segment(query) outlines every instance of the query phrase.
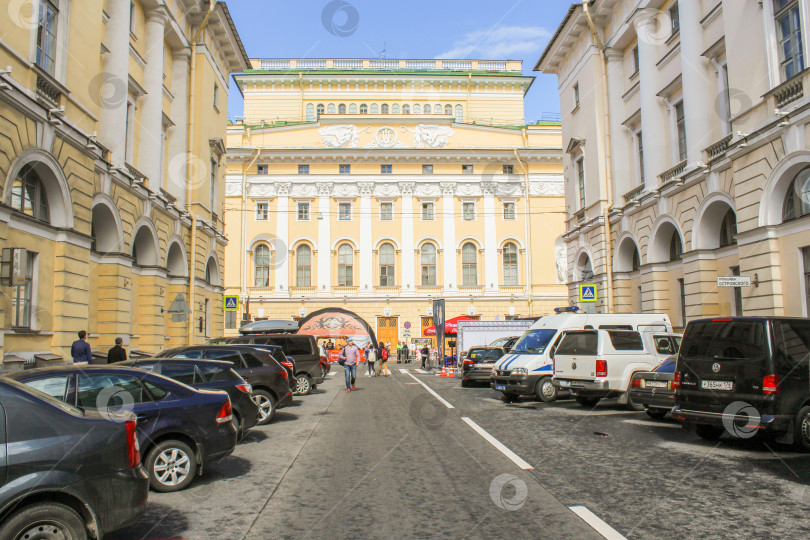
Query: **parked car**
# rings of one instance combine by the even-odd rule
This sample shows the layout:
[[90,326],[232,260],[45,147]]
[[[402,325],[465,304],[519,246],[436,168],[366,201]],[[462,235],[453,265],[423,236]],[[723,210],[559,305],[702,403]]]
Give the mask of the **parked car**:
[[7,376],[83,410],[96,410],[113,418],[122,413],[133,412],[137,418],[137,433],[143,464],[149,476],[152,489],[161,492],[179,491],[187,487],[204,463],[229,455],[235,447],[237,433],[232,421],[232,405],[226,392],[217,390],[198,390],[163,376],[140,369],[114,365],[99,366],[67,366],[31,369],[12,373]]
[[521,336],[510,336],[499,338],[489,344],[488,347],[498,347],[503,348],[505,352],[510,352]]
[[732,317],[696,320],[687,325],[674,376],[675,404],[672,415],[705,439],[716,440],[725,432],[737,436],[752,436],[754,432],[770,432],[778,442],[792,443],[804,451],[810,451],[810,319],[774,317]]
[[641,371],[634,373],[631,379],[629,400],[633,403],[640,404],[645,410],[646,414],[654,419],[662,419],[674,406],[675,391],[673,384],[677,355],[673,355],[668,357],[651,371]]
[[554,361],[554,377],[552,381],[555,387],[571,391],[578,403],[584,406],[594,406],[601,398],[618,397],[620,404],[626,404],[630,409],[641,410],[640,405],[631,401],[628,392],[632,375],[638,371],[648,371],[660,363],[677,348],[680,338],[678,334],[648,331],[620,330],[574,330],[565,332],[552,354]]
[[192,359],[176,359],[159,357],[118,363],[113,365],[127,365],[154,372],[197,389],[208,390],[223,390],[227,392],[231,401],[233,413],[233,421],[237,431],[237,439],[241,440],[249,429],[255,426],[259,419],[259,408],[252,398],[252,386],[233,369],[234,363],[227,361]]
[[[79,409],[13,380],[0,379],[0,520],[0,539],[42,538],[102,538],[106,533],[122,527],[142,515],[146,508],[150,480],[140,462],[135,415],[129,414],[118,422],[111,421],[98,412]],[[48,536],[41,535],[42,528],[47,529]]]
[[258,349],[265,351],[287,370],[288,374],[288,381],[290,389],[294,392],[296,388],[295,373],[295,362],[293,357],[287,356],[284,353],[282,347],[277,345],[257,344],[230,344],[229,346],[233,347],[251,349]]
[[462,387],[467,387],[473,382],[484,382],[488,383],[492,372],[492,368],[495,362],[505,354],[505,349],[498,347],[473,347],[468,352],[462,363],[462,379],[461,383]]
[[255,347],[245,346],[224,346],[198,345],[200,346],[180,347],[161,352],[158,357],[214,359],[231,362],[236,372],[251,384],[253,399],[259,407],[259,424],[264,425],[270,422],[274,418],[276,410],[290,405],[293,399],[290,387],[288,372],[285,367],[278,363],[269,352]]

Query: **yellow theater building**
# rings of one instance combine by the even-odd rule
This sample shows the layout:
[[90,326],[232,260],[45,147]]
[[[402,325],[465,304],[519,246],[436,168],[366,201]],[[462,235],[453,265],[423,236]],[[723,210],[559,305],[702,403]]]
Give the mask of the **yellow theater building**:
[[0,245],[2,249],[2,280],[0,284],[0,353],[5,371],[48,362],[70,361],[70,346],[80,330],[86,330],[91,347],[105,353],[120,336],[129,349],[154,353],[166,347],[200,341],[222,327],[222,281],[225,239],[222,207],[225,195],[224,164],[228,76],[250,65],[225,3],[200,0],[107,0],[103,1],[37,0],[30,2],[0,1],[3,22],[0,32],[0,193]]
[[534,79],[523,75],[521,61],[378,59],[253,59],[251,69],[234,77],[244,97],[244,117],[228,126],[225,207],[225,284],[226,294],[241,297],[240,309],[225,313],[225,334],[234,335],[243,320],[299,318],[322,308],[339,307],[353,311],[366,320],[382,340],[394,342],[421,336],[424,328],[431,325],[431,300],[445,297],[447,319],[459,315],[496,319],[546,314],[561,303],[566,305],[562,136],[559,122],[525,123],[523,99]]

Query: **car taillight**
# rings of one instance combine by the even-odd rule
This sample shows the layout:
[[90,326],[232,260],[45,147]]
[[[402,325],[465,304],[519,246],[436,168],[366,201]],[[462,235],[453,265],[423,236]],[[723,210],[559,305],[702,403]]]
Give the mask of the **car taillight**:
[[216,417],[216,422],[221,423],[230,422],[232,419],[232,408],[231,403],[229,398],[223,405],[220,410]]
[[671,388],[676,389],[680,388],[681,384],[681,374],[679,371],[675,371],[673,380],[671,383]]
[[763,394],[768,395],[777,395],[780,393],[779,388],[779,379],[778,375],[774,374],[768,374],[763,379],[762,388]]
[[607,364],[606,360],[596,360],[596,377],[607,377]]
[[136,420],[127,420],[125,425],[127,442],[127,460],[129,468],[133,468],[138,466],[140,462],[140,456],[139,445],[136,432],[137,422]]
[[240,384],[236,386],[239,390],[245,393],[251,393],[252,389],[251,385],[246,383],[247,384]]
[[469,359],[464,359],[463,361],[463,365],[473,365],[474,363],[474,361]]
[[292,362],[286,360],[280,363],[291,370],[294,369],[294,364],[293,366]]
[[642,387],[641,383],[641,379],[635,378],[631,380],[631,387],[634,388],[640,388]]
[[283,379],[287,380],[289,376],[288,373],[286,369],[285,369],[280,372],[280,373]]

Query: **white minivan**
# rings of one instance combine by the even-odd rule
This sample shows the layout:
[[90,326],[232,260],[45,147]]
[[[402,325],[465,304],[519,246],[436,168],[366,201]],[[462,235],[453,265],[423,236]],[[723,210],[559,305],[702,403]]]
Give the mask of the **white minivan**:
[[596,329],[639,330],[645,328],[666,332],[672,332],[672,327],[669,317],[665,314],[593,314],[564,312],[541,317],[523,335],[510,352],[497,361],[493,368],[490,383],[491,388],[502,392],[505,401],[511,401],[520,396],[532,396],[545,402],[552,401],[557,398],[558,389],[552,384],[553,370],[553,362],[548,353],[557,342],[564,330]]

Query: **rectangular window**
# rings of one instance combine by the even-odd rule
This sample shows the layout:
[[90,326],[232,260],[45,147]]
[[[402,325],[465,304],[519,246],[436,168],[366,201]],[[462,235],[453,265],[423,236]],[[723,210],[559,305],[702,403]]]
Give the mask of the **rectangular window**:
[[669,14],[671,22],[671,36],[679,32],[679,11],[678,4],[676,3],[671,7],[669,9]]
[[130,25],[129,27],[130,33],[134,35],[135,30],[136,26],[136,8],[134,2],[130,2]]
[[300,175],[305,174],[309,174],[309,165],[298,165],[298,174]]
[[257,165],[257,174],[261,175],[265,175],[268,174],[268,165]]
[[807,311],[804,316],[810,316],[810,246],[802,247],[803,265],[803,274],[805,289],[805,302]]
[[310,221],[310,204],[307,202],[297,202],[297,221]]
[[462,204],[463,216],[463,220],[471,221],[475,220],[476,216],[475,209],[475,203],[471,202],[465,202]]
[[803,40],[801,24],[801,16],[798,0],[774,0],[774,7],[780,66],[781,76],[786,80],[796,75],[804,69],[803,47]]
[[639,167],[640,185],[644,184],[645,180],[644,159],[643,148],[643,135],[641,130],[637,134],[637,151],[639,163]]
[[134,113],[135,106],[132,101],[128,101],[126,112],[125,142],[125,161],[131,163],[132,159],[133,147],[134,121],[135,111]]
[[514,174],[514,166],[512,165],[503,165],[503,174]]
[[217,106],[219,94],[219,86],[215,83],[214,82],[213,95],[213,107],[218,110],[218,104]]
[[55,65],[58,11],[54,3],[49,0],[40,0],[38,25],[36,39],[36,64],[51,75],[55,75]]
[[[742,295],[742,287],[733,287],[734,301],[734,307],[733,316],[743,316]],[[738,266],[730,267],[731,273],[734,276],[740,276],[740,267]],[[805,265],[805,271],[807,271],[807,265]]]
[[218,179],[218,161],[215,159],[211,159],[210,172],[210,199],[210,208],[211,212],[216,212],[215,206],[216,204],[216,199]]
[[351,172],[351,165],[347,164],[343,164],[339,165],[339,173],[342,174],[350,174]]
[[422,165],[422,174],[433,174],[433,165]]
[[723,115],[724,113],[723,124],[724,129],[723,131],[724,135],[730,134],[732,129],[731,120],[731,111],[730,94],[728,72],[728,67],[725,63],[721,68],[721,74],[722,94],[724,102],[723,105]]
[[237,329],[237,311],[226,311],[225,314],[225,328],[230,330],[231,329]]
[[464,164],[466,165],[462,165],[462,174],[473,174],[474,172],[474,166],[470,164]]
[[516,220],[516,206],[514,202],[504,202],[503,205],[503,220]]
[[381,174],[391,174],[392,172],[392,165],[388,164],[390,165],[381,165]]
[[339,203],[338,207],[339,211],[338,219],[347,221],[351,220],[351,203]]
[[393,221],[393,203],[389,202],[381,202],[380,205],[380,221]]
[[269,204],[265,202],[256,204],[256,221],[264,221],[268,220]]
[[580,104],[580,91],[579,84],[575,83],[573,87],[574,99],[574,109],[575,109],[579,108]]
[[634,70],[631,76],[636,74],[639,72],[640,62],[639,54],[639,50],[638,46],[635,46],[632,50],[633,62],[633,66]]
[[684,102],[680,101],[675,107],[678,142],[679,160],[682,161],[687,158],[687,147],[685,119]]
[[686,300],[685,283],[684,279],[678,279],[679,291],[680,300],[681,316],[682,327],[685,327],[687,322],[686,315]]
[[585,191],[585,173],[584,158],[580,157],[576,162],[577,183],[578,187],[578,193],[580,209],[584,209],[586,204]]
[[12,322],[12,327],[17,328],[31,328],[32,303],[33,285],[34,265],[36,253],[28,251],[26,256],[25,265],[25,283],[13,287],[13,296],[11,300]]
[[435,219],[434,204],[433,202],[423,202],[421,206],[421,215],[423,221],[432,221]]

